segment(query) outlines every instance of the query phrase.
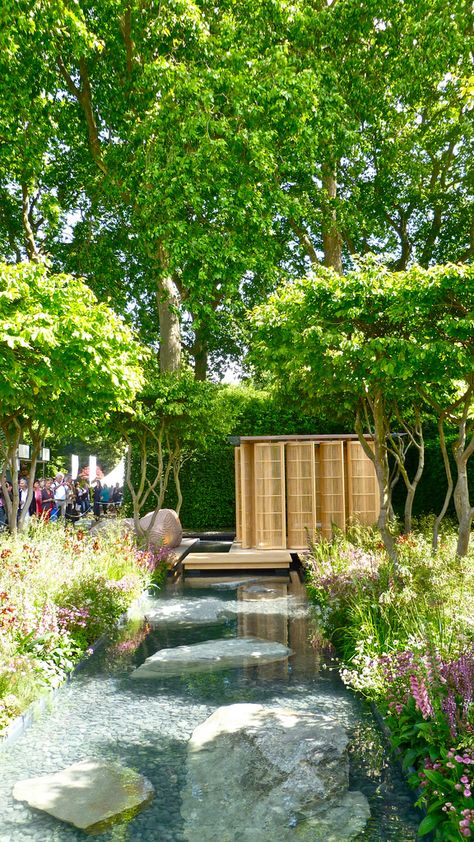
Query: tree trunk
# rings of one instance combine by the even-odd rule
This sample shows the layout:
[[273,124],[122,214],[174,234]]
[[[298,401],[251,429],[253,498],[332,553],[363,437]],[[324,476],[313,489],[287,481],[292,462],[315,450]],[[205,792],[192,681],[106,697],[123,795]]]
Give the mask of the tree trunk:
[[194,373],[196,381],[204,381],[207,379],[208,363],[208,350],[207,343],[200,329],[198,327],[195,331],[195,339],[193,347],[194,365]]
[[425,452],[424,441],[422,433],[421,421],[418,421],[417,427],[418,435],[418,463],[416,472],[412,481],[408,483],[404,511],[404,533],[409,534],[412,530],[412,514],[413,504],[417,488],[424,470]]
[[337,187],[335,167],[332,165],[324,164],[322,170],[323,199],[322,208],[323,212],[322,233],[323,237],[324,265],[332,268],[341,275],[342,273],[342,238],[338,226],[335,202],[337,194]]
[[442,414],[438,420],[439,441],[448,484],[446,493],[442,508],[435,520],[433,527],[432,546],[433,552],[436,552],[438,545],[439,533],[439,529],[441,522],[445,515],[453,492],[453,480],[445,438],[444,429],[444,417]]
[[364,435],[360,414],[359,412],[356,417],[356,432],[364,451],[374,464],[379,491],[380,512],[377,523],[387,554],[396,567],[398,560],[395,543],[389,529],[391,506],[391,481],[386,441],[387,427],[383,402],[383,397],[380,393],[370,403],[374,424],[374,451],[369,447]]
[[466,440],[468,436],[468,419],[472,393],[470,386],[464,398],[464,408],[462,416],[459,422],[458,437],[454,447],[454,454],[457,470],[457,479],[454,491],[454,503],[459,525],[457,555],[461,557],[467,555],[474,510],[470,504],[469,493],[469,486],[467,470],[467,463],[474,450],[474,435],[466,446]]
[[28,479],[28,492],[26,501],[18,519],[18,531],[21,532],[24,528],[27,516],[29,512],[30,505],[33,499],[34,491],[34,484],[35,480],[37,463],[41,446],[41,442],[44,436],[44,431],[41,431],[32,436],[32,449],[30,467],[30,471]]
[[180,480],[180,472],[182,464],[180,459],[174,463],[173,468],[173,473],[174,481],[177,497],[176,510],[175,508],[176,513],[179,517],[183,501],[183,498]]
[[178,372],[181,367],[181,358],[182,350],[179,308],[179,294],[173,279],[168,275],[164,275],[158,280],[157,291],[157,300],[160,334],[160,348],[159,355],[161,373],[171,373]]
[[458,473],[456,485],[454,491],[454,502],[459,525],[457,549],[456,552],[458,556],[462,557],[466,555],[469,547],[470,534],[474,513],[474,509],[470,506],[468,481],[466,460],[464,454],[456,454],[457,473]]

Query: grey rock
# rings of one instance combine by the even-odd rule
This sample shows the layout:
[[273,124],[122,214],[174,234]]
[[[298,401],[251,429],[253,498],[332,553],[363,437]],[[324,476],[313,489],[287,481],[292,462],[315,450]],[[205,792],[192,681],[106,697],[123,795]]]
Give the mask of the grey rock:
[[344,728],[329,717],[282,708],[268,708],[261,705],[239,704],[217,709],[204,723],[196,728],[188,745],[187,769],[188,777],[182,800],[181,812],[185,825],[185,839],[191,842],[266,842],[270,839],[286,842],[297,839],[301,842],[349,842],[363,830],[369,816],[368,802],[361,793],[348,791],[347,735]]
[[274,615],[283,615],[284,617],[301,618],[308,616],[309,612],[309,608],[307,604],[300,600],[286,596],[280,597],[267,597],[263,591],[258,593],[244,594],[244,598],[238,601],[225,603],[222,607],[222,615],[229,617],[245,614]]
[[152,784],[145,778],[133,770],[117,763],[109,763],[93,760],[87,760],[74,764],[54,774],[18,781],[13,788],[13,796],[16,800],[25,801],[32,807],[43,811],[63,821],[82,829],[90,829],[105,822],[131,815],[152,798],[154,791]]
[[143,614],[148,623],[153,627],[157,627],[165,625],[176,625],[181,626],[204,625],[225,622],[226,618],[223,608],[224,603],[216,598],[196,597],[191,598],[171,599],[148,599],[147,603],[142,606]]
[[241,587],[241,586],[250,584],[259,581],[259,579],[246,577],[247,578],[243,578],[235,580],[229,580],[218,582],[211,583],[210,587],[213,589],[222,591],[229,590],[234,590]]
[[212,640],[202,643],[182,646],[160,650],[150,657],[130,675],[133,679],[158,678],[179,675],[184,672],[191,673],[213,670],[221,670],[238,667],[265,664],[283,660],[292,654],[292,650],[282,644],[253,637],[236,638]]

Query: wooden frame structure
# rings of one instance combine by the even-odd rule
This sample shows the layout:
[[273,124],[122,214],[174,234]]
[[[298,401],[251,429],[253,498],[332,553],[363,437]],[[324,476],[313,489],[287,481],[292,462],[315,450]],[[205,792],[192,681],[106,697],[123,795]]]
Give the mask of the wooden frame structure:
[[236,522],[236,540],[244,549],[301,549],[307,546],[308,533],[312,536],[316,530],[327,538],[332,534],[333,524],[344,530],[349,519],[370,525],[377,520],[379,512],[379,495],[374,467],[355,435],[334,435],[255,437],[241,437],[239,446],[235,448]]

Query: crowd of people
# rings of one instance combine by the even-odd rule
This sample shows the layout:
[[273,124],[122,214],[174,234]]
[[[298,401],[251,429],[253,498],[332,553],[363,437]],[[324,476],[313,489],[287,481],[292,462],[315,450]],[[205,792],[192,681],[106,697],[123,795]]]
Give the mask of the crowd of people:
[[[121,505],[123,497],[123,489],[118,483],[113,487],[96,480],[90,485],[87,480],[74,480],[59,472],[54,478],[39,479],[35,480],[33,488],[33,496],[28,508],[27,518],[32,516],[53,521],[62,519],[74,521],[90,512],[98,519],[112,507],[116,510]],[[28,479],[20,476],[19,483],[19,517],[27,503],[28,491]],[[0,525],[6,523],[7,516],[3,493],[0,488]],[[13,495],[12,483],[7,483],[7,489],[11,500]]]

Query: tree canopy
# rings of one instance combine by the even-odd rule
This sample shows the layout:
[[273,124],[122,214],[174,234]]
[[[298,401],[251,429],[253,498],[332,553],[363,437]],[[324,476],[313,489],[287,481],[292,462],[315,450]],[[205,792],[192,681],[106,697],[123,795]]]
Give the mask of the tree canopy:
[[7,1],[2,5],[0,67],[3,83],[0,93],[0,216],[3,220],[0,247],[7,259],[47,252],[56,270],[83,274],[101,299],[111,295],[122,312],[136,321],[148,343],[160,346],[162,370],[177,370],[183,353],[194,359],[197,375],[205,377],[209,354],[216,360],[241,353],[239,322],[244,306],[263,301],[280,276],[296,277],[320,263],[346,271],[358,253],[379,252],[392,268],[471,259],[474,252],[472,200],[472,71],[473,27],[469,4],[448,5],[442,0],[387,0],[287,3],[282,0],[227,0],[221,3],[124,0],[36,3]]
[[[357,270],[342,278],[332,270],[324,269],[282,287],[253,313],[254,341],[253,358],[256,364],[294,383],[308,400],[325,400],[341,420],[352,414],[362,444],[375,465],[380,491],[380,527],[384,533],[390,511],[390,480],[389,453],[396,455],[393,444],[393,430],[415,437],[412,422],[419,431],[420,409],[457,425],[458,433],[456,464],[458,469],[455,500],[460,526],[459,554],[467,552],[466,539],[474,513],[469,501],[466,464],[474,449],[472,422],[474,337],[473,313],[474,268],[450,264],[425,270],[417,265],[405,272],[392,272],[371,258]],[[374,452],[365,444],[364,433],[373,435]]]
[[140,364],[145,354],[128,327],[106,304],[99,302],[86,284],[79,279],[64,275],[52,275],[41,263],[21,263],[14,266],[0,264],[0,359],[2,374],[0,385],[1,474],[5,492],[5,470],[10,471],[14,487],[14,507],[18,505],[16,460],[18,444],[22,436],[28,437],[33,446],[30,482],[32,487],[36,460],[42,440],[50,433],[62,438],[92,429],[116,408],[131,412],[131,403],[142,380]]

